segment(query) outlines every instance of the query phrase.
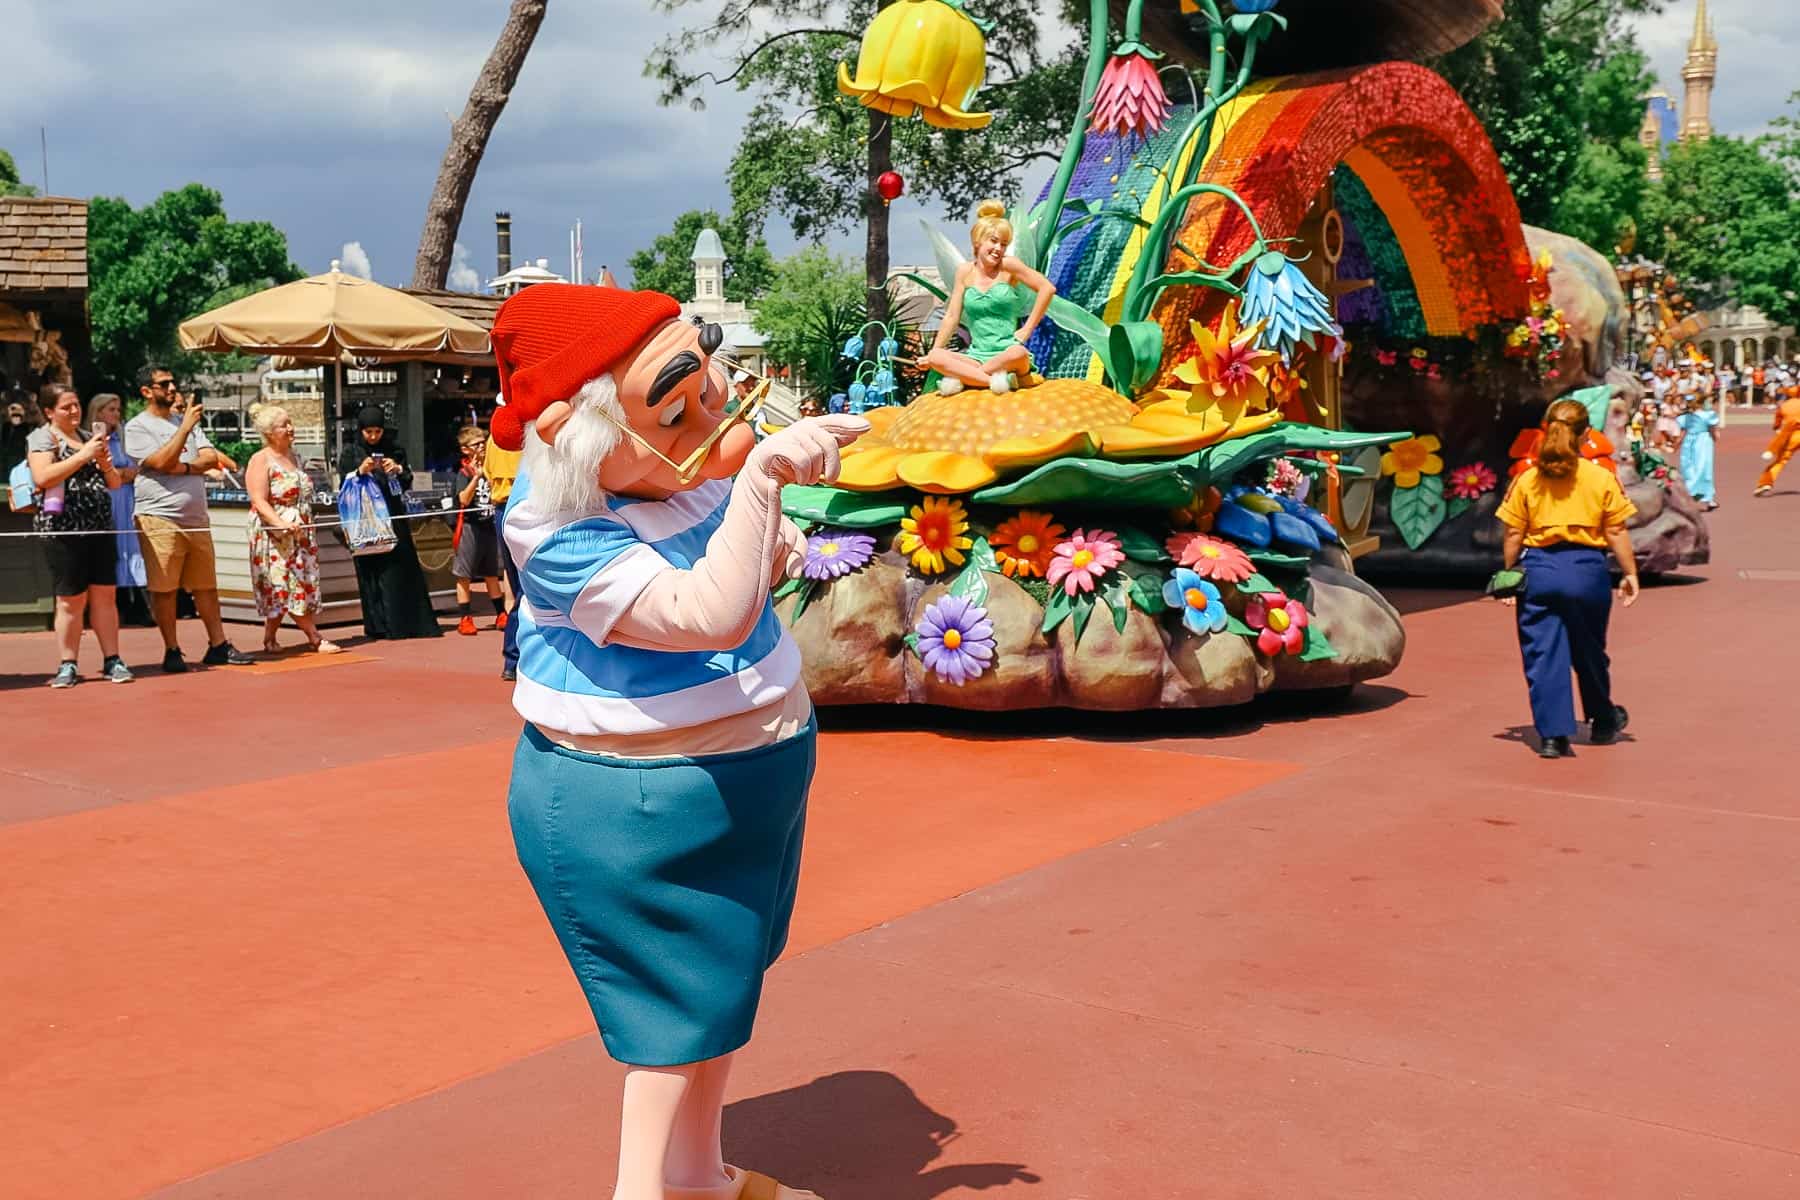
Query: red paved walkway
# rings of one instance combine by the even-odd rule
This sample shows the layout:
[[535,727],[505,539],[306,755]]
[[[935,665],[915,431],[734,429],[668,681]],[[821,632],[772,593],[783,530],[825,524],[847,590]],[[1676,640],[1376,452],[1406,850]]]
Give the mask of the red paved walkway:
[[[1249,715],[1061,722],[1050,736],[840,727],[825,736],[793,951],[771,975],[758,1039],[741,1059],[727,1128],[734,1157],[840,1200],[923,1200],[987,1189],[1046,1200],[1147,1198],[1800,1196],[1799,991],[1800,799],[1784,757],[1800,663],[1800,483],[1768,502],[1747,500],[1759,432],[1738,425],[1725,438],[1714,566],[1653,592],[1614,625],[1621,698],[1633,707],[1633,741],[1542,764],[1516,739],[1527,718],[1510,627],[1499,608],[1445,593],[1402,592],[1412,642],[1404,668],[1339,716],[1260,708]],[[0,775],[0,1193],[25,1197],[572,1197],[605,1194],[618,1080],[511,855],[501,800],[512,722],[487,636],[357,649],[359,662],[302,660],[55,694],[42,689],[46,637],[0,638],[0,716],[15,733]],[[133,661],[152,659],[155,639],[132,635]]]

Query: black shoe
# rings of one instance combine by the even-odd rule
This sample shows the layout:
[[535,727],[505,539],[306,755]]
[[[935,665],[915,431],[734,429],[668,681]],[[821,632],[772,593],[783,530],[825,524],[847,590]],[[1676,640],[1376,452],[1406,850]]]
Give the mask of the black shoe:
[[253,665],[255,660],[239,651],[227,640],[208,649],[202,659],[203,665],[211,666],[228,665]]
[[1597,718],[1591,722],[1591,743],[1598,745],[1613,744],[1629,725],[1629,712],[1622,706],[1614,705],[1612,720],[1608,721]]
[[516,668],[511,666],[505,666],[501,671],[500,676],[503,681],[511,682],[516,681]]
[[1540,758],[1550,759],[1573,756],[1569,740],[1566,736],[1543,738],[1538,748],[1537,753]]
[[183,658],[179,649],[170,649],[165,651],[161,666],[161,671],[166,674],[173,674],[184,673],[189,669]]

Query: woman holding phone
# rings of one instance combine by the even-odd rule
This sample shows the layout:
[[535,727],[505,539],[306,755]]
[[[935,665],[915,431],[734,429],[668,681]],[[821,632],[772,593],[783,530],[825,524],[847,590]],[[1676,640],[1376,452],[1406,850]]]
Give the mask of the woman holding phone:
[[108,451],[106,428],[81,429],[82,401],[71,387],[50,383],[41,391],[38,404],[47,422],[28,436],[27,449],[33,484],[42,497],[34,521],[35,531],[44,536],[45,553],[52,577],[55,600],[54,628],[61,661],[49,686],[65,689],[79,682],[78,655],[83,625],[91,625],[103,651],[102,675],[112,683],[129,683],[134,677],[118,654],[119,623],[115,597],[117,542],[107,531],[113,527],[110,491],[124,482]]

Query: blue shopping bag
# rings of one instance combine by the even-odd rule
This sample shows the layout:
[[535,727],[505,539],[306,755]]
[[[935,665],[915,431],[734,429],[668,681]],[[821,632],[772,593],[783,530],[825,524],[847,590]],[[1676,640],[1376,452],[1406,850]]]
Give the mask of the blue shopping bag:
[[28,460],[23,460],[13,467],[9,475],[9,503],[12,511],[29,513],[35,511],[37,497],[33,484]]
[[394,548],[397,539],[381,487],[372,478],[359,474],[353,474],[345,479],[340,488],[337,501],[342,533],[352,556],[364,556],[389,552]]

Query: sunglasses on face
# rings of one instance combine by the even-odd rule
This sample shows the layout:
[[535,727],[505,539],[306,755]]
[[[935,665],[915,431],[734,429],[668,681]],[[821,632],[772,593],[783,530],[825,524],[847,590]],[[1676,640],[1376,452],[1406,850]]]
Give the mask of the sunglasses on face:
[[771,381],[764,376],[752,393],[743,399],[735,412],[728,414],[695,450],[679,463],[667,457],[626,423],[619,420],[603,409],[599,411],[633,442],[671,469],[679,482],[684,486],[694,481],[719,440],[735,427],[750,420],[759,413],[767,397]]

